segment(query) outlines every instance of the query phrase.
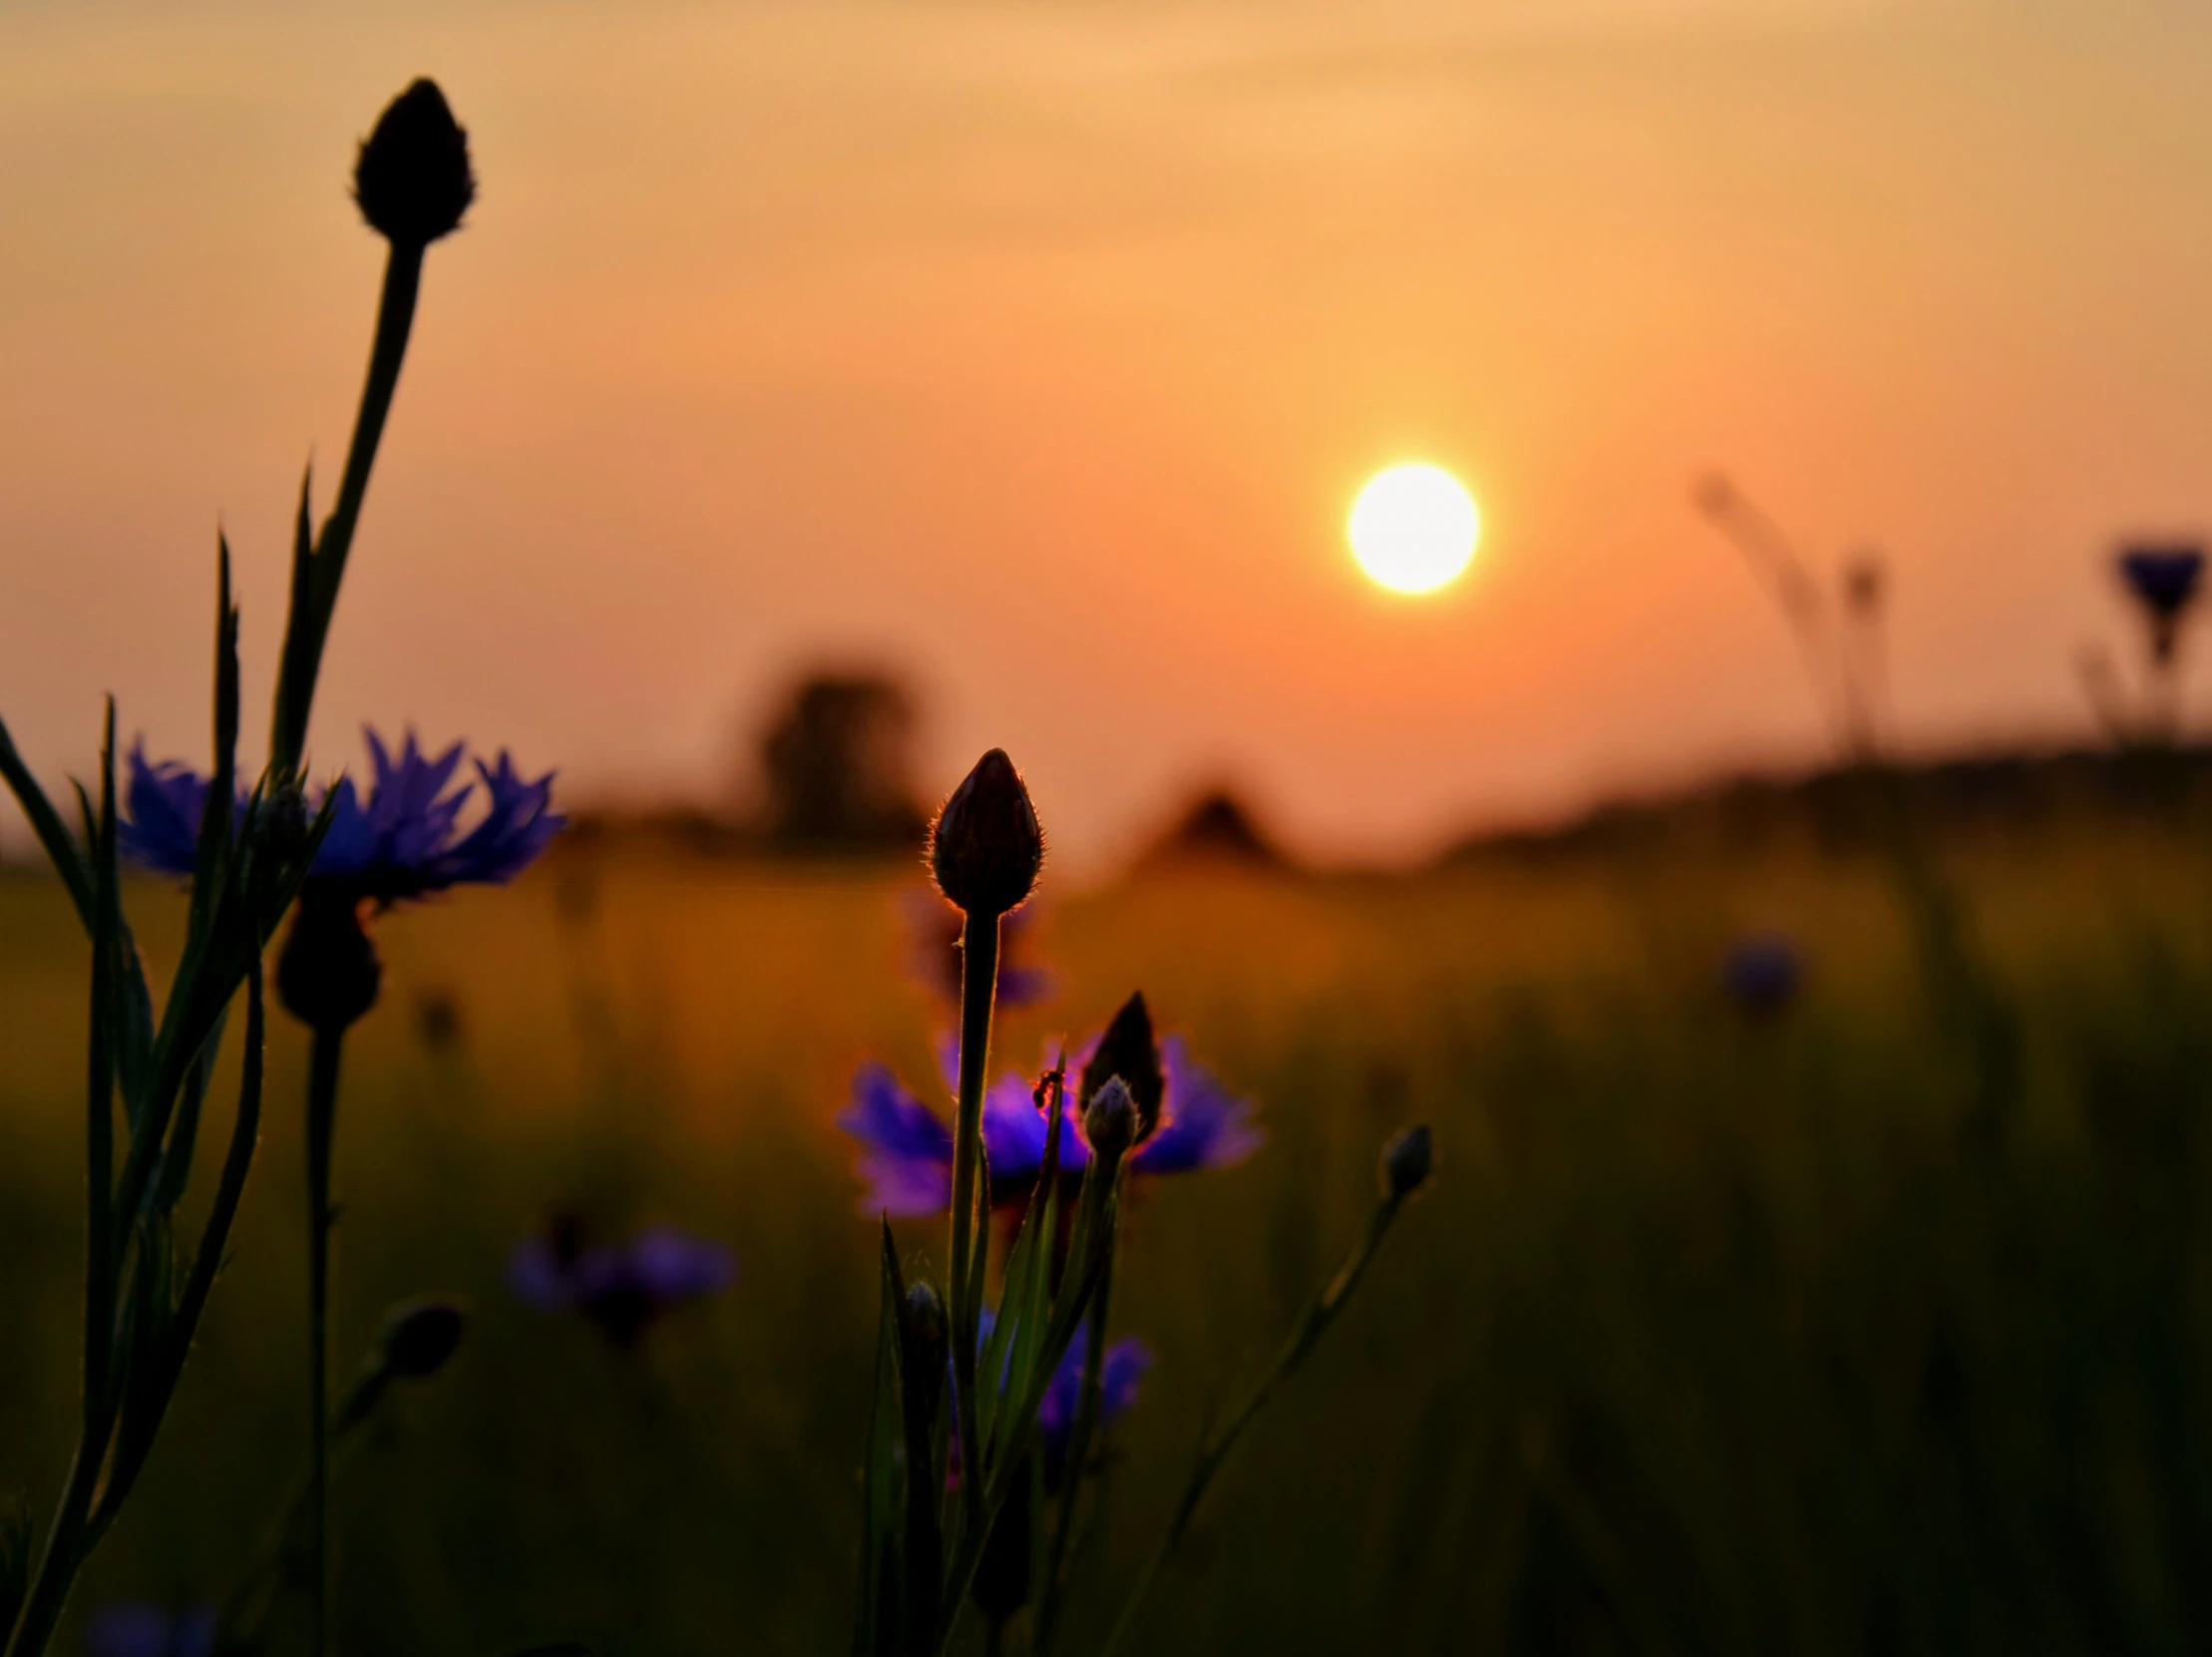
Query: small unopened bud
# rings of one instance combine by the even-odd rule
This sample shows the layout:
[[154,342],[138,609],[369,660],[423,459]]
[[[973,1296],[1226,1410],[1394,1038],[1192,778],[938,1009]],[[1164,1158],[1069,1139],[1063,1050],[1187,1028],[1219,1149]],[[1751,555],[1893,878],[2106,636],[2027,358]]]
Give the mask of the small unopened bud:
[[389,1374],[402,1379],[419,1380],[433,1376],[449,1362],[460,1344],[467,1323],[462,1309],[450,1303],[436,1300],[420,1300],[399,1304],[388,1312],[379,1344],[383,1366]]
[[999,916],[1018,906],[1033,889],[1041,866],[1043,847],[1041,832],[1025,786],[1006,754],[996,747],[984,754],[942,807],[931,833],[930,864],[938,888],[953,905],[970,915]]
[[1385,1194],[1394,1201],[1402,1201],[1420,1190],[1430,1177],[1433,1169],[1433,1142],[1430,1128],[1424,1123],[1404,1129],[1385,1146],[1380,1161],[1381,1179]]
[[375,1005],[381,985],[381,965],[374,946],[360,922],[359,900],[351,890],[310,880],[302,891],[277,969],[278,998],[287,1011],[318,1034],[343,1034]]
[[1081,1075],[1078,1097],[1087,1102],[1109,1078],[1118,1076],[1125,1083],[1136,1108],[1135,1144],[1148,1140],[1160,1121],[1165,1093],[1165,1076],[1147,1005],[1141,992],[1132,995],[1109,1025]]
[[917,1281],[908,1290],[905,1308],[905,1323],[909,1338],[922,1354],[941,1357],[947,1346],[946,1318],[942,1302],[933,1287],[925,1281]]
[[354,198],[368,223],[396,245],[420,248],[456,229],[474,198],[476,188],[465,131],[456,122],[440,89],[429,79],[418,79],[386,108],[369,137],[361,145],[354,178]]
[[1135,1141],[1138,1121],[1137,1108],[1127,1083],[1118,1075],[1110,1078],[1100,1086],[1087,1103],[1083,1117],[1084,1134],[1094,1154],[1107,1162],[1124,1155]]
[[274,789],[267,797],[263,817],[265,838],[268,849],[280,862],[291,863],[306,847],[312,819],[303,790],[295,784],[288,783]]

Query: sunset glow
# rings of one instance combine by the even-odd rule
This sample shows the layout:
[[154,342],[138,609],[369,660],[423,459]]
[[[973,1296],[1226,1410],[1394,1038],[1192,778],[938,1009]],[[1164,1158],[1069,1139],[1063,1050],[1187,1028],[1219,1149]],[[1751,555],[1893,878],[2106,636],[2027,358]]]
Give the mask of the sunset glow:
[[[2091,721],[2071,663],[2115,602],[2094,561],[2125,523],[2192,529],[2210,513],[2196,437],[2212,419],[2212,205],[2193,184],[2212,163],[2212,25],[2171,9],[2103,8],[2082,28],[1818,0],[1291,7],[886,6],[552,8],[519,38],[507,8],[341,9],[280,27],[236,0],[181,17],[129,0],[120,31],[73,7],[0,7],[0,159],[13,231],[0,251],[0,691],[26,763],[65,792],[103,694],[155,753],[205,744],[204,641],[174,637],[174,616],[206,610],[217,524],[234,555],[248,675],[277,648],[296,487],[311,452],[322,511],[359,393],[351,314],[375,303],[374,243],[341,185],[367,116],[415,73],[433,73],[482,130],[484,178],[386,439],[394,448],[314,712],[317,753],[359,754],[363,724],[439,737],[491,729],[592,799],[717,798],[793,674],[820,662],[893,668],[915,693],[918,770],[940,793],[982,747],[1006,744],[1057,816],[1064,866],[1108,869],[1198,776],[1233,771],[1317,856],[1412,858],[1482,823],[1548,818],[1622,786],[1818,754],[1825,727],[1766,592],[1689,501],[1694,477],[1724,469],[1824,568],[1862,541],[1888,558],[1886,668],[1903,741],[2005,724],[2085,740]],[[1474,567],[1424,602],[1371,586],[1346,545],[1346,513],[1370,473],[1418,459],[1458,472],[1486,520]],[[0,805],[0,853],[31,842]]]
[[1437,592],[1457,579],[1470,565],[1481,534],[1480,513],[1471,495],[1451,474],[1433,465],[1416,463],[1393,466],[1370,479],[1353,505],[1347,523],[1347,537],[1360,568],[1376,585],[1402,595],[1419,596]]

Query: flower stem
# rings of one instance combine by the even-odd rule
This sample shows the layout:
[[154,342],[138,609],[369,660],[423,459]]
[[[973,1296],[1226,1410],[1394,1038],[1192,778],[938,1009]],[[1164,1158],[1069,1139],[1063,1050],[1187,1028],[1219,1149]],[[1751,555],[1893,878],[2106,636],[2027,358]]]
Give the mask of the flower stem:
[[1074,1527],[1085,1466],[1102,1413],[1103,1368],[1111,1300],[1113,1263],[1109,1258],[1101,1275],[1086,1325],[1086,1351],[1077,1411],[1072,1427],[1063,1467],[1059,1505],[1043,1566],[1033,1641],[1036,1657],[1045,1657],[1052,1644],[1059,1607],[1059,1584]]
[[958,1435],[963,1458],[962,1504],[968,1526],[983,1522],[981,1446],[975,1384],[975,1363],[979,1332],[979,1308],[971,1280],[971,1258],[976,1250],[988,1251],[988,1228],[976,1226],[976,1175],[980,1152],[982,1108],[999,951],[1000,917],[971,911],[965,918],[962,937],[962,1012],[954,1150],[950,1249],[951,1345]]
[[323,1657],[327,1642],[328,1556],[327,1310],[332,1142],[344,1030],[329,1027],[314,1032],[306,1109],[306,1174],[308,1241],[310,1462],[308,1508],[308,1542],[311,1606],[311,1647],[314,1657]]
[[1366,1228],[1337,1271],[1312,1302],[1283,1349],[1227,1424],[1206,1437],[1167,1531],[1145,1563],[1101,1651],[1101,1657],[1112,1657],[1128,1632],[1140,1602],[1182,1538],[1206,1490],[1241,1437],[1280,1385],[1299,1367],[1348,1298],[1403,1204],[1403,1197],[1385,1193],[1371,1214]]
[[370,361],[338,495],[311,548],[301,547],[296,554],[291,608],[280,663],[271,747],[271,767],[279,773],[295,770],[301,759],[320,661],[355,529],[406,351],[419,292],[425,246],[396,240],[390,246]]
[[105,1442],[105,1424],[97,1435],[89,1419],[72,1462],[64,1493],[44,1544],[36,1572],[6,1650],[8,1657],[43,1657],[73,1587],[87,1546],[87,1520],[97,1484],[101,1449]]

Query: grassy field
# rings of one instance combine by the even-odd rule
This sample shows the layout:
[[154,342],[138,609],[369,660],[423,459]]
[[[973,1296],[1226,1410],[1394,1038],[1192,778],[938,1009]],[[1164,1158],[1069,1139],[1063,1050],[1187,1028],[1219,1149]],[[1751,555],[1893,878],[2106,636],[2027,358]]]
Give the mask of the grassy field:
[[[1069,1653],[1088,1652],[1173,1498],[1207,1409],[1263,1359],[1364,1215],[1377,1144],[1402,1121],[1432,1120],[1444,1163],[1345,1319],[1233,1463],[1145,1614],[1142,1649],[1199,1652],[2183,1652],[2212,1642],[2212,1265],[2203,1218],[2212,1058],[2212,855],[2175,831],[2109,824],[1949,842],[1943,854],[2006,1035],[1999,1047],[1946,1015],[1885,869],[1784,838],[1484,862],[1402,879],[1162,872],[1093,894],[1049,896],[1038,940],[1060,992],[1005,1024],[1000,1056],[1027,1066],[1050,1035],[1093,1029],[1133,987],[1234,1086],[1259,1098],[1270,1143],[1245,1167],[1150,1186],[1133,1221],[1115,1312],[1159,1357],[1116,1444],[1106,1515],[1082,1558]],[[477,1318],[455,1369],[405,1399],[343,1474],[336,1603],[346,1651],[487,1654],[564,1636],[616,1653],[826,1652],[846,1638],[874,1321],[875,1242],[833,1117],[855,1060],[873,1053],[924,1083],[940,1011],[903,972],[902,873],[693,862],[571,848],[517,886],[385,919],[385,1002],[354,1036],[339,1132],[339,1351],[365,1347],[387,1302],[431,1289],[465,1297]],[[147,1485],[91,1571],[81,1602],[218,1596],[301,1470],[300,1037],[286,1025],[273,1048],[271,1118],[229,1269]],[[0,1478],[45,1504],[60,1477],[71,1410],[85,950],[57,887],[21,873],[0,884]],[[614,1230],[661,1218],[732,1243],[743,1275],[726,1297],[675,1315],[627,1355],[505,1294],[507,1249],[557,1207]],[[1784,927],[1807,947],[1810,982],[1786,1018],[1747,1022],[1716,990],[1716,959],[1748,927]],[[156,962],[181,922],[172,895],[148,885],[130,896]],[[2010,1077],[1998,1131],[1976,1115],[1993,1065]],[[426,1003],[458,1011],[458,1040],[425,1037]]]

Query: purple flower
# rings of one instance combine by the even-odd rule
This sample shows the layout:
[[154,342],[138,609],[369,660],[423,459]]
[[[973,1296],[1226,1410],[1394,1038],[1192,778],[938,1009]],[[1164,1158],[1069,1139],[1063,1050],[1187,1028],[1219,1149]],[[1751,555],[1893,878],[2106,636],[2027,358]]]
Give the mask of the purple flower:
[[[949,1204],[953,1140],[947,1124],[880,1063],[868,1062],[856,1072],[850,1102],[836,1123],[862,1147],[856,1169],[869,1185],[862,1212],[911,1218],[944,1211]],[[1190,1058],[1184,1038],[1172,1035],[1159,1043],[1166,1088],[1160,1127],[1129,1154],[1133,1172],[1161,1174],[1237,1164],[1258,1147],[1265,1135],[1252,1120],[1253,1101],[1233,1095],[1210,1070]],[[986,1088],[981,1120],[995,1207],[1025,1203],[1041,1169],[1048,1122],[1035,1106],[1031,1083],[1009,1070]],[[1061,1166],[1071,1178],[1091,1159],[1071,1085],[1062,1101]],[[948,1091],[956,1086],[957,1046],[948,1040],[938,1053]],[[1100,1038],[1095,1035],[1068,1054],[1068,1075],[1076,1077]]]
[[[1088,1338],[1087,1331],[1071,1342],[1039,1402],[1036,1420],[1047,1487],[1057,1489],[1064,1474],[1080,1401]],[[1153,1363],[1153,1354],[1141,1340],[1130,1336],[1109,1344],[1102,1362],[1099,1426],[1111,1425],[1136,1404],[1142,1379]],[[960,1469],[960,1447],[955,1433],[947,1439],[948,1484],[957,1485]],[[988,1341],[995,1319],[987,1308],[980,1317],[980,1339]]]
[[1739,1010],[1752,1018],[1767,1018],[1780,1014],[1796,999],[1806,971],[1802,951],[1789,937],[1776,933],[1748,934],[1729,949],[1721,964],[1719,976],[1722,989]]
[[618,1348],[634,1347],[648,1328],[673,1307],[720,1292],[734,1280],[738,1266],[728,1246],[663,1225],[649,1226],[620,1245],[590,1246],[585,1223],[573,1216],[559,1216],[541,1234],[522,1241],[509,1256],[508,1281],[513,1294],[526,1304],[543,1311],[574,1310]]
[[2200,548],[2190,545],[2132,547],[2122,552],[2117,561],[2121,578],[2134,596],[2155,618],[2168,621],[2179,616],[2195,598],[2203,572],[2204,556]]
[[[1080,1398],[1088,1336],[1079,1336],[1070,1346],[1040,1402],[1037,1419],[1047,1486],[1058,1487],[1063,1476]],[[1141,1340],[1131,1337],[1109,1344],[1101,1368],[1100,1425],[1111,1424],[1136,1404],[1141,1382],[1154,1357]]]
[[214,1647],[217,1617],[211,1607],[195,1606],[174,1612],[151,1604],[120,1602],[99,1607],[86,1616],[80,1632],[80,1644],[87,1657],[207,1657]]
[[[905,903],[911,943],[910,964],[914,976],[956,1009],[961,997],[962,958],[960,948],[962,916],[931,889],[910,890]],[[1000,1009],[1022,1008],[1043,1001],[1053,990],[1052,976],[1046,969],[1021,960],[1038,910],[1033,902],[1002,917],[996,1003]]]
[[[434,758],[422,754],[412,731],[396,758],[372,729],[366,733],[375,773],[365,802],[351,778],[341,778],[328,795],[333,817],[310,874],[313,881],[382,906],[439,892],[461,884],[505,884],[535,859],[565,822],[550,808],[553,773],[531,781],[518,774],[504,749],[494,765],[476,760],[477,779],[454,783],[465,753],[460,742]],[[118,830],[122,851],[152,871],[190,875],[209,781],[180,762],[149,763],[141,741],[132,750],[127,795],[128,817]],[[482,782],[485,808],[465,832],[460,819]]]

